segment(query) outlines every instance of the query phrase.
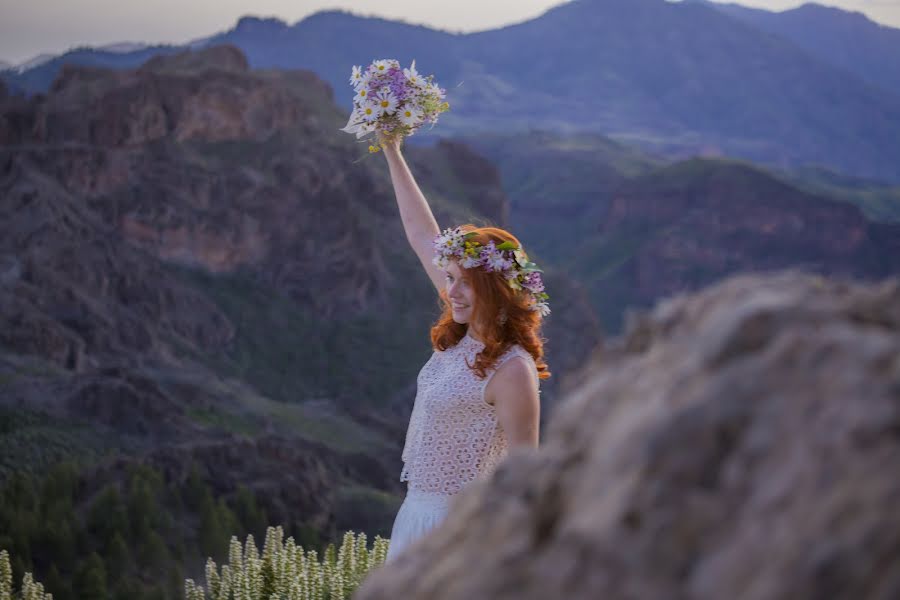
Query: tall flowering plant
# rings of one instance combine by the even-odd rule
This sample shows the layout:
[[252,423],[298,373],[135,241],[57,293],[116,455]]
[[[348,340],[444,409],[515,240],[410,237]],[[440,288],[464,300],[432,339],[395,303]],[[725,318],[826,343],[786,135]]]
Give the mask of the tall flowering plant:
[[8,551],[4,549],[0,551],[0,600],[10,600],[14,598],[24,600],[53,600],[52,594],[45,592],[43,585],[35,580],[31,572],[24,573],[21,588],[17,594],[13,588],[13,575]]
[[210,557],[205,565],[206,587],[199,586],[191,579],[185,579],[184,600],[345,600],[350,598],[370,572],[385,562],[390,541],[377,535],[371,548],[364,533],[357,535],[351,531],[345,532],[340,548],[331,543],[319,557],[314,549],[307,550],[297,545],[291,536],[285,540],[282,527],[268,527],[261,554],[252,535],[248,535],[243,547],[235,535],[231,538],[228,557],[230,563],[219,567]]
[[350,82],[355,91],[352,112],[346,126],[341,130],[355,135],[359,139],[371,134],[375,138],[368,148],[370,152],[379,152],[382,140],[393,142],[413,134],[425,123],[437,123],[439,113],[449,110],[449,103],[445,100],[446,90],[435,83],[433,74],[426,77],[419,74],[413,61],[409,68],[401,68],[399,61],[392,59],[374,60],[364,71],[360,66],[352,66]]

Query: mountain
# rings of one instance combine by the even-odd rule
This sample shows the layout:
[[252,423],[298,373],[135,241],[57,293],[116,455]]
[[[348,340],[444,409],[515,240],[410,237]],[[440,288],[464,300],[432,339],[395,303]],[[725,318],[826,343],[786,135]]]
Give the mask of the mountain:
[[122,69],[135,68],[154,56],[171,55],[184,49],[169,45],[158,45],[131,52],[117,52],[84,47],[71,50],[57,56],[46,54],[32,60],[37,63],[32,66],[19,66],[12,72],[0,72],[0,80],[10,89],[28,95],[39,93],[46,93],[66,65],[90,66]]
[[842,10],[838,8],[809,3],[790,10],[776,12],[746,7],[736,4],[721,4],[710,1],[709,5],[764,31],[775,34],[792,42],[813,56],[829,64],[854,74],[871,84],[891,91],[900,99],[900,30],[873,22],[862,13]]
[[[900,191],[826,172],[775,172],[741,161],[710,159],[664,162],[603,137],[582,135],[575,138],[538,132],[517,136],[483,136],[463,139],[497,164],[510,202],[510,224],[527,235],[551,266],[564,269],[584,284],[607,332],[619,333],[631,309],[646,308],[665,297],[696,290],[733,274],[793,268],[833,276],[875,280],[900,273]],[[863,209],[885,214],[882,222],[868,218]]]
[[[233,29],[207,38],[207,44],[230,43],[242,48],[252,66],[260,68],[304,68],[314,71],[333,86],[338,103],[349,109],[352,91],[347,83],[349,67],[382,55],[415,60],[424,73],[435,73],[448,92],[452,110],[442,118],[441,133],[463,135],[476,131],[522,132],[534,128],[564,132],[598,132],[673,157],[730,155],[784,168],[803,166],[825,167],[863,177],[900,181],[900,104],[895,95],[811,55],[792,41],[766,32],[707,5],[656,0],[577,0],[557,7],[528,22],[465,36],[381,19],[362,18],[339,12],[321,12],[291,26],[277,19],[242,18]],[[10,81],[27,90],[42,89],[63,61],[87,59],[103,63],[145,60],[147,55],[96,54],[61,58]]]
[[55,55],[47,53],[43,53],[14,66],[15,71],[22,73],[42,66],[56,57]]
[[[221,46],[153,58],[135,70],[66,65],[45,95],[4,97],[0,106],[0,488],[0,544],[16,557],[15,574],[32,569],[57,598],[73,600],[94,552],[105,565],[111,598],[174,597],[183,593],[183,576],[201,577],[206,555],[220,560],[231,535],[260,537],[266,524],[280,524],[307,547],[318,547],[349,529],[385,536],[398,506],[400,451],[419,369],[429,355],[428,329],[437,311],[433,288],[406,244],[382,157],[367,155],[352,137],[337,131],[347,120],[327,84],[308,71],[254,71],[237,47]],[[495,167],[462,143],[446,141],[429,148],[409,148],[406,154],[442,225],[473,220],[505,224],[509,208]],[[548,413],[559,380],[581,363],[599,341],[599,326],[584,291],[562,271],[547,270],[561,319],[548,323],[548,360],[556,376],[546,387]]]
[[98,50],[109,52],[124,53],[136,52],[144,49],[148,47],[148,44],[135,42],[120,42],[103,45],[99,47]]
[[794,186],[812,193],[851,203],[859,207],[865,216],[874,221],[889,223],[900,223],[900,185],[893,185],[840,174],[826,169],[805,168],[775,174]]

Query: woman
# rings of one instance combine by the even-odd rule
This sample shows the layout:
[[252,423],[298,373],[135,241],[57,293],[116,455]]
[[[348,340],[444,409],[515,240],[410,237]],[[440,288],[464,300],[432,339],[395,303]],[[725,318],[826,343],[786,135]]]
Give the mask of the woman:
[[399,143],[382,142],[406,235],[442,300],[444,311],[431,333],[434,353],[418,375],[417,392],[404,447],[401,481],[408,481],[408,489],[393,526],[387,560],[392,560],[405,548],[443,520],[451,498],[469,482],[488,473],[513,446],[537,447],[539,436],[539,380],[549,377],[539,333],[542,317],[549,312],[539,272],[523,252],[517,239],[503,229],[468,225],[441,233],[432,213],[401,154]]

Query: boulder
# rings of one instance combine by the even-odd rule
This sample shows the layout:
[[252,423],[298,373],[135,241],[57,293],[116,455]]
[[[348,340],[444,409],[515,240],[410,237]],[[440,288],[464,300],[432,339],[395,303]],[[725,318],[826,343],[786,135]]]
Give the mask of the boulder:
[[693,295],[669,298],[647,314],[630,319],[625,336],[610,342],[582,374],[580,385],[558,406],[541,449],[515,449],[490,478],[473,484],[457,497],[445,522],[392,562],[372,573],[354,598],[361,600],[399,598],[439,600],[508,599],[772,599],[884,599],[900,597],[900,481],[896,468],[900,455],[900,279],[865,285],[794,272],[733,277]]

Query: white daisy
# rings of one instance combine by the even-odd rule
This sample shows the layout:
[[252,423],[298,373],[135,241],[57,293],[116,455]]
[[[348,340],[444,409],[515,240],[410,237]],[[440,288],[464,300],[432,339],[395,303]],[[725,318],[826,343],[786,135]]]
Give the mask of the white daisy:
[[445,94],[442,90],[437,84],[432,82],[426,88],[429,93],[436,96],[440,99],[445,99]]
[[372,66],[374,72],[377,74],[387,73],[387,72],[391,65],[391,62],[388,60],[375,60]]
[[422,111],[415,106],[409,105],[400,110],[399,115],[400,121],[405,125],[414,126],[420,122],[422,118]]
[[383,114],[392,115],[396,110],[398,105],[398,101],[395,95],[388,90],[387,92],[381,91],[376,97],[377,110],[380,111],[379,116]]
[[550,308],[548,303],[544,301],[540,301],[534,303],[531,309],[532,310],[539,312],[542,317],[548,316],[551,312]]
[[350,82],[354,89],[359,89],[363,81],[364,77],[361,67],[357,66],[352,66],[352,72],[350,78]]
[[404,69],[403,71],[406,78],[412,86],[418,87],[422,86],[424,82],[423,78],[420,76],[415,68],[415,61],[413,61],[409,69]]
[[380,115],[378,105],[373,101],[366,101],[361,107],[359,112],[364,122],[371,123],[375,121]]
[[373,95],[370,91],[367,86],[361,86],[357,91],[357,93],[353,100],[358,104],[356,105],[362,106],[371,99]]

